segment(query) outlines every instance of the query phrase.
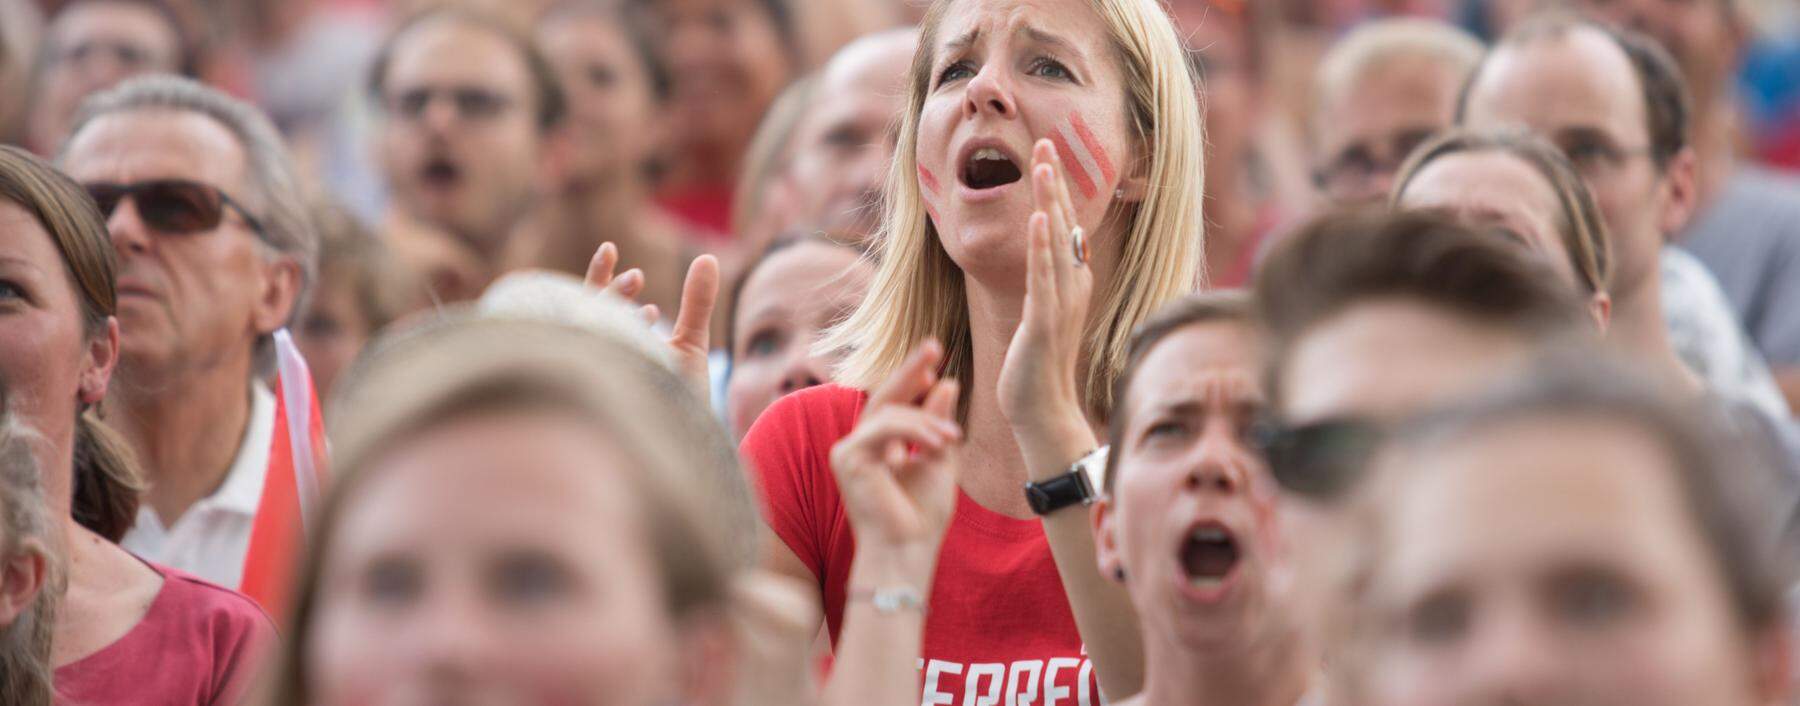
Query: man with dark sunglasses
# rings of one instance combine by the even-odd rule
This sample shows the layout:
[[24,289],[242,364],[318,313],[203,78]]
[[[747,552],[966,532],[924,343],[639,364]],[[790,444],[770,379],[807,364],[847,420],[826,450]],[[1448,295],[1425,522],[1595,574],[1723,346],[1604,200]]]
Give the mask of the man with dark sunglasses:
[[[1472,228],[1432,213],[1325,215],[1275,247],[1259,273],[1254,292],[1269,344],[1267,381],[1277,423],[1254,434],[1273,475],[1296,506],[1286,513],[1309,556],[1301,561],[1303,572],[1329,566],[1344,519],[1342,500],[1359,486],[1363,465],[1388,426],[1479,393],[1510,375],[1526,370],[1547,351],[1567,348],[1600,356],[1599,335],[1577,290],[1544,261],[1509,241],[1506,234]],[[1785,441],[1765,417],[1711,397],[1709,401],[1748,447],[1779,459]],[[1788,514],[1795,505],[1796,480],[1789,468],[1775,481],[1782,494],[1769,502]]]
[[134,445],[148,484],[136,525],[121,544],[137,554],[231,588],[237,588],[268,461],[275,402],[263,378],[272,368],[272,333],[292,320],[313,273],[317,244],[292,164],[273,126],[255,109],[190,80],[160,75],[132,80],[89,100],[60,158],[60,166],[87,189],[104,215],[118,259],[118,313],[121,335],[120,365],[106,400],[107,420]]
[[497,272],[508,243],[527,212],[539,198],[553,151],[551,133],[565,115],[564,97],[553,68],[533,39],[500,19],[479,11],[451,5],[425,11],[402,24],[380,50],[371,69],[369,93],[381,110],[377,152],[401,224],[394,235],[397,253],[421,272],[438,300],[469,299],[479,295]]

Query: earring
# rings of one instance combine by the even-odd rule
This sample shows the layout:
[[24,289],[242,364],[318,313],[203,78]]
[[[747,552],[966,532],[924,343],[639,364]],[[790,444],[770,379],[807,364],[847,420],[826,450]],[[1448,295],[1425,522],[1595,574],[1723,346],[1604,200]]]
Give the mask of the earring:
[[1126,581],[1126,575],[1125,570],[1121,567],[1119,567],[1114,569],[1114,577],[1118,582],[1122,583]]
[[1115,190],[1115,198],[1119,199],[1123,199],[1125,195],[1123,188],[1122,187]]

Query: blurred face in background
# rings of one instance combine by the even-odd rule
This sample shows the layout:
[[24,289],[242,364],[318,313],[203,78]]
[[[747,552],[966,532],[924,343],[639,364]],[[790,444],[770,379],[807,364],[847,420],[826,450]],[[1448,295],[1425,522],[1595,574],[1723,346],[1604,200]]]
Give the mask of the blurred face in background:
[[1714,101],[1730,95],[1734,72],[1739,64],[1746,39],[1746,29],[1732,7],[1733,0],[1571,0],[1573,5],[1590,14],[1643,33],[1655,39],[1669,51],[1681,66],[1690,90],[1694,92],[1695,109],[1703,113],[1712,108]]
[[1561,205],[1553,186],[1532,165],[1517,157],[1501,151],[1465,151],[1439,157],[1418,171],[1397,199],[1402,208],[1449,211],[1468,223],[1503,229],[1506,233],[1517,236],[1528,250],[1541,257],[1571,286],[1581,286],[1560,231]]
[[891,31],[861,39],[841,50],[824,69],[813,100],[796,128],[787,176],[792,190],[803,203],[799,205],[803,224],[830,233],[848,233],[863,237],[874,234],[879,218],[879,202],[896,147],[899,116],[905,105],[906,78],[917,44],[917,32]]
[[[1533,344],[1508,331],[1464,319],[1435,306],[1412,299],[1370,300],[1353,305],[1301,335],[1278,371],[1280,398],[1276,401],[1284,423],[1295,425],[1341,422],[1382,425],[1473,393],[1507,371],[1523,367],[1532,356]],[[1312,498],[1295,495],[1282,514],[1283,534],[1294,538],[1303,615],[1302,625],[1326,625],[1325,613],[1341,596],[1331,591],[1330,568],[1339,561],[1347,518],[1342,498]]]
[[1624,52],[1600,31],[1580,27],[1560,37],[1536,39],[1525,45],[1508,45],[1495,51],[1473,82],[1465,111],[1465,126],[1479,131],[1523,126],[1545,138],[1565,153],[1592,191],[1605,220],[1615,256],[1613,291],[1616,300],[1632,300],[1659,276],[1659,256],[1667,234],[1677,231],[1686,220],[1688,193],[1652,160],[1645,101],[1634,70]]
[[1147,630],[1162,633],[1160,640],[1198,651],[1256,648],[1290,635],[1289,602],[1293,578],[1276,519],[1279,491],[1260,454],[1247,440],[1266,403],[1258,380],[1262,353],[1251,327],[1236,321],[1216,321],[1190,325],[1167,336],[1144,357],[1128,391],[1127,422],[1111,453],[1119,455],[1111,494],[1095,509],[1100,562],[1104,575],[1123,568],[1126,586]]
[[43,155],[57,152],[71,127],[81,101],[91,94],[112,87],[130,77],[154,73],[172,73],[181,70],[182,49],[180,36],[168,16],[142,3],[110,0],[89,0],[69,5],[51,21],[46,31],[46,42],[41,48],[41,71],[27,125],[29,147]]
[[730,377],[727,388],[727,412],[734,438],[741,439],[765,408],[784,395],[831,380],[834,360],[813,354],[812,346],[824,329],[842,320],[861,302],[873,275],[873,266],[850,247],[826,242],[808,241],[789,246],[769,255],[752,270],[739,293],[733,318]]
[[[760,118],[793,74],[790,46],[762,0],[640,0],[649,5],[649,18],[673,81],[669,117],[676,149],[720,162],[706,166],[713,168],[733,168],[750,142]],[[730,181],[734,173],[705,176]]]
[[371,318],[362,306],[356,290],[355,278],[347,267],[321,269],[317,285],[312,292],[305,312],[301,318],[295,341],[307,363],[320,399],[328,398],[339,374],[348,367],[362,349],[373,332]]
[[641,179],[645,161],[658,141],[654,136],[659,126],[659,106],[650,71],[619,19],[601,10],[559,12],[538,25],[537,39],[559,73],[569,105],[567,128],[571,142],[565,159],[569,185]]
[[360,493],[342,507],[322,564],[311,638],[306,646],[315,703],[330,705],[421,704],[425,703],[658,705],[681,702],[700,659],[669,607],[641,511],[626,479],[634,462],[592,425],[565,413],[522,411],[465,416],[404,437],[365,468],[368,480]]
[[1563,704],[1636,706],[1743,705],[1773,703],[1757,676],[1777,660],[1739,622],[1720,568],[1681,489],[1667,449],[1644,431],[1599,418],[1568,414],[1522,419],[1400,454],[1378,467],[1398,479],[1383,508],[1367,599],[1372,703],[1399,706],[1451,704]]
[[543,137],[534,108],[538,99],[526,57],[499,32],[464,19],[447,16],[421,21],[394,40],[381,100],[385,115],[379,135],[379,155],[397,205],[412,217],[449,232],[480,253],[496,253],[534,196]]
[[1385,199],[1404,160],[1418,146],[1453,123],[1457,98],[1464,76],[1461,71],[1427,56],[1399,56],[1382,59],[1363,69],[1350,85],[1332,87],[1316,109],[1313,125],[1315,179],[1325,199],[1335,204],[1373,204]]

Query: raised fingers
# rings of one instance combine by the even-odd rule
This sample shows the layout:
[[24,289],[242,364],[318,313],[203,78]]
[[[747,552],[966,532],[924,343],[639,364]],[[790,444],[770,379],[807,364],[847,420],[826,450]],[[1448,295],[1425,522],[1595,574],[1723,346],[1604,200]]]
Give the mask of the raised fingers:
[[936,368],[943,355],[942,345],[934,339],[928,339],[917,347],[883,384],[872,392],[867,407],[872,410],[899,403],[908,403],[924,394],[936,380]]
[[716,304],[720,280],[718,261],[711,255],[701,255],[691,264],[684,282],[681,299],[670,341],[672,345],[699,350],[708,350],[711,318]]
[[590,260],[584,279],[585,284],[591,287],[603,289],[611,283],[618,260],[618,254],[616,246],[610,242],[605,242],[600,245]]

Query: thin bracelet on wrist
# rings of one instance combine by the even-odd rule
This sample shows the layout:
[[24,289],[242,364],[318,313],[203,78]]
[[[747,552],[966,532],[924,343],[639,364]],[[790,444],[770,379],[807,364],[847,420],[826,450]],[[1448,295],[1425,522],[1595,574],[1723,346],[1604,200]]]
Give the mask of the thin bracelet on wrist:
[[892,615],[904,611],[925,612],[925,601],[920,591],[910,586],[901,585],[874,589],[857,589],[849,592],[848,599],[853,602],[868,601],[877,612],[884,615]]

